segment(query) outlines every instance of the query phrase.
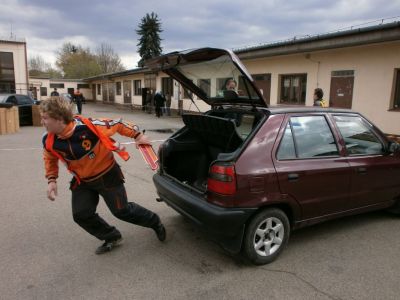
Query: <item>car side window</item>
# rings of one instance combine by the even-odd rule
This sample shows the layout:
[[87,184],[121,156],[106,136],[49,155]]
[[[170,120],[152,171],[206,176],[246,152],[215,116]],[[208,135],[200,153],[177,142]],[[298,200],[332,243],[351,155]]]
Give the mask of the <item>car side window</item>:
[[300,117],[292,117],[289,122],[285,130],[285,132],[278,150],[277,157],[279,159],[288,159],[299,158],[301,159],[334,156],[339,156],[337,145],[329,126],[324,116],[304,116]]
[[361,117],[355,116],[334,116],[334,119],[345,142],[346,148],[349,156],[364,155],[380,155],[384,153],[384,147],[380,140],[373,132],[370,126],[363,121]]
[[29,97],[22,95],[17,95],[16,98],[17,96],[18,105],[33,104],[33,99],[32,101]]
[[277,154],[277,159],[280,160],[291,159],[295,159],[296,157],[295,147],[294,144],[291,127],[289,122],[286,127],[285,132],[282,138]]
[[11,103],[16,105],[17,104],[17,100],[15,96],[10,96],[6,101],[6,103]]

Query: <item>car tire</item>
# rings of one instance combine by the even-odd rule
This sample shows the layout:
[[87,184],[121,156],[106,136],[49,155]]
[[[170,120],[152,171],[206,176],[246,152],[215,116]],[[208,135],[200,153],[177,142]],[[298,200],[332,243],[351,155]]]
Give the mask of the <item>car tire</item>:
[[245,255],[253,264],[260,265],[267,264],[275,260],[281,253],[285,247],[288,241],[290,233],[290,226],[288,218],[282,210],[275,208],[269,208],[260,212],[253,217],[247,226],[243,243],[243,250]]
[[400,215],[400,199],[398,200],[397,200],[395,204],[387,209],[388,212],[396,215]]

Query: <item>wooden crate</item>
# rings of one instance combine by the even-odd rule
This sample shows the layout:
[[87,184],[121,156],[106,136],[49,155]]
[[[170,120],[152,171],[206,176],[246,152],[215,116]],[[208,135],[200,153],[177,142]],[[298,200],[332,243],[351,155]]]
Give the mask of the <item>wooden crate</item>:
[[14,107],[14,111],[15,125],[15,132],[18,132],[20,128],[19,112],[19,109],[16,107]]
[[15,105],[14,107],[8,108],[0,108],[0,134],[11,134],[17,132],[19,129],[19,118],[18,109]]
[[7,134],[6,121],[6,108],[0,108],[0,134],[2,135]]
[[41,122],[41,118],[40,114],[39,105],[33,105],[32,108],[32,118],[33,126],[42,126]]

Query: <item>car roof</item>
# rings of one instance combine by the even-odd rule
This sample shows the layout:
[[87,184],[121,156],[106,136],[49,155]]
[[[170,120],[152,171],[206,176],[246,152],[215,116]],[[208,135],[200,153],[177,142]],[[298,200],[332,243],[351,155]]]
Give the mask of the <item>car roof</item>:
[[2,103],[6,101],[6,98],[7,100],[9,96],[22,96],[29,97],[27,98],[34,100],[27,95],[23,94],[4,93],[0,93],[0,102]]
[[10,96],[23,96],[31,98],[28,95],[22,94],[4,93],[0,93],[0,99],[4,99],[9,97]]
[[271,106],[267,108],[259,108],[270,112],[270,114],[276,114],[297,113],[340,113],[355,114],[359,114],[359,113],[350,109],[334,108],[326,108],[315,106],[306,106],[302,107],[294,106]]

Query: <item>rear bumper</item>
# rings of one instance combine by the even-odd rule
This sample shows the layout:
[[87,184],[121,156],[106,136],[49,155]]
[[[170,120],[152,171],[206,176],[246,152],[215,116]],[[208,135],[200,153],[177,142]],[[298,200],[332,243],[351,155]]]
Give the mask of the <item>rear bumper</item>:
[[207,202],[202,194],[190,190],[176,183],[172,179],[155,174],[153,180],[160,198],[179,213],[189,218],[207,232],[212,234],[225,249],[231,252],[236,253],[240,251],[241,244],[243,237],[246,222],[251,215],[255,212],[256,208],[225,208],[217,206]]

